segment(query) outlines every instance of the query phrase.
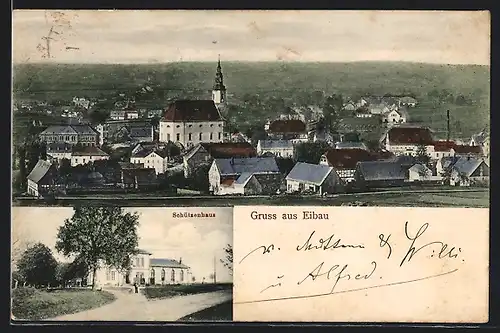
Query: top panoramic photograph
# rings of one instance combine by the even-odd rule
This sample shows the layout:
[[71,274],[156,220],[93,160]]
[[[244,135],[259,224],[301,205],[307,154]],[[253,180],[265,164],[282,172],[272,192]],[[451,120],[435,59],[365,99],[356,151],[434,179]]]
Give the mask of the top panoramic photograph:
[[203,206],[268,205],[469,207],[489,207],[490,137],[490,14],[486,11],[243,11],[167,10],[163,11],[19,10],[13,12],[12,171],[12,205],[37,206],[88,204],[131,206]]

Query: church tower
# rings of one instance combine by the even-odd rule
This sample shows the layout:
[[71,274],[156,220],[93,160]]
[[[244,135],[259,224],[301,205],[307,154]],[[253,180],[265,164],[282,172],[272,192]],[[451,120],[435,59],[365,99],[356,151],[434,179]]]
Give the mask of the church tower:
[[215,79],[212,92],[212,99],[215,103],[218,106],[226,102],[226,89],[223,82],[223,77],[220,60],[220,54],[219,57],[218,62]]

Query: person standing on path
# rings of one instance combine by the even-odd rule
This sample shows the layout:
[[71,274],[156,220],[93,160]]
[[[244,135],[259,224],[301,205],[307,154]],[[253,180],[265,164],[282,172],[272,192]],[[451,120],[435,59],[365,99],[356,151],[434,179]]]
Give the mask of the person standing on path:
[[137,283],[134,283],[134,287],[135,293],[138,293],[138,287]]

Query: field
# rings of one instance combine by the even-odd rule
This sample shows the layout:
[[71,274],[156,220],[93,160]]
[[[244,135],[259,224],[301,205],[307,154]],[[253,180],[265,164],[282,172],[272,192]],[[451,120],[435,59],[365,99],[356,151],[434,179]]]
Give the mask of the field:
[[[423,125],[430,126],[442,135],[446,129],[446,109],[451,111],[453,136],[467,137],[489,125],[490,74],[488,66],[464,65],[437,65],[399,62],[392,63],[376,62],[342,63],[301,63],[267,62],[258,63],[222,62],[223,71],[228,92],[228,104],[233,106],[231,121],[236,124],[254,122],[281,112],[280,108],[269,102],[269,106],[259,105],[280,97],[287,104],[308,104],[312,95],[321,90],[325,95],[336,93],[355,98],[369,94],[377,95],[392,94],[413,94],[419,101],[419,105],[411,111],[409,119]],[[182,63],[131,65],[55,65],[24,64],[14,66],[14,95],[16,99],[31,100],[70,100],[73,96],[108,97],[121,93],[134,94],[136,90],[147,85],[153,88],[153,92],[136,98],[138,107],[164,108],[170,99],[184,98],[209,99],[215,71],[215,63]],[[462,95],[470,99],[470,103],[464,105],[443,101],[437,102],[431,96],[445,91],[455,97]],[[247,105],[249,100],[253,100],[252,106]]]
[[103,291],[97,291],[77,289],[57,290],[51,291],[39,290],[32,288],[18,288],[13,290],[12,297],[12,315],[18,320],[41,320],[78,312],[83,311],[102,306],[115,300],[114,294]]
[[199,284],[179,285],[172,285],[153,287],[146,287],[143,291],[145,295],[148,299],[167,298],[178,296],[190,295],[195,294],[211,292],[222,290],[232,290],[232,283],[226,283],[216,284],[208,283],[204,284],[198,283]]
[[194,313],[184,317],[177,321],[193,321],[197,322],[202,321],[232,321],[233,317],[232,300],[231,300],[203,310]]
[[239,205],[303,205],[336,206],[355,205],[362,204],[368,206],[401,206],[424,207],[470,207],[489,208],[489,189],[483,188],[458,189],[451,187],[443,187],[424,189],[418,187],[392,188],[374,192],[351,194],[338,194],[330,197],[302,196],[293,195],[289,196],[276,196],[272,197],[264,196],[193,196],[171,197],[145,197],[129,195],[121,197],[116,195],[112,197],[99,195],[63,198],[58,198],[49,202],[27,198],[14,200],[14,205],[21,206],[44,206],[49,205],[70,206],[76,203],[90,205],[130,206],[141,207],[150,205],[168,207],[215,207]]

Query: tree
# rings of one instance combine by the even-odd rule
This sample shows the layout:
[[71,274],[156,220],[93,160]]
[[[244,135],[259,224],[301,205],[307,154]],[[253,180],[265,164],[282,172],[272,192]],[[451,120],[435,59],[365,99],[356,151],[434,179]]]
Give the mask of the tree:
[[420,163],[426,166],[428,165],[430,161],[430,157],[427,153],[427,149],[425,145],[426,144],[419,144],[417,148],[416,155],[416,160]]
[[46,152],[46,144],[37,140],[33,142],[26,142],[24,147],[26,155],[27,162],[27,166],[26,171],[27,173],[31,172],[40,159],[45,160],[47,159]]
[[17,263],[17,267],[20,274],[28,284],[31,284],[35,286],[48,285],[54,281],[57,266],[57,262],[53,255],[51,250],[45,245],[41,243],[36,243],[28,248],[23,254]]
[[329,144],[325,142],[320,141],[318,142],[306,142],[300,143],[296,145],[296,158],[297,162],[302,162],[306,163],[317,164],[322,156],[327,150],[331,148]]
[[338,132],[340,121],[340,112],[342,108],[343,104],[343,100],[341,95],[334,94],[334,95],[327,97],[323,106],[323,116],[324,114],[326,128],[330,133],[335,134]]
[[130,266],[130,256],[136,253],[138,241],[137,229],[138,223],[138,215],[135,213],[126,213],[119,207],[74,207],[73,217],[65,220],[64,225],[59,228],[57,237],[56,250],[67,256],[75,255],[81,259],[92,273],[92,289],[95,289],[95,277],[97,269],[102,265],[111,266],[121,271],[127,270]]
[[66,176],[70,174],[71,174],[72,169],[70,160],[66,158],[62,158],[59,162],[59,174],[62,176]]
[[206,163],[196,167],[192,178],[192,182],[191,182],[194,189],[201,191],[207,192],[209,189],[209,182],[208,175],[211,165]]
[[108,118],[110,114],[106,111],[99,108],[98,108],[90,112],[88,116],[92,124],[101,124],[105,122]]
[[233,249],[231,244],[229,244],[224,248],[225,254],[225,258],[219,260],[223,263],[224,266],[229,269],[231,275],[232,275],[233,267]]

